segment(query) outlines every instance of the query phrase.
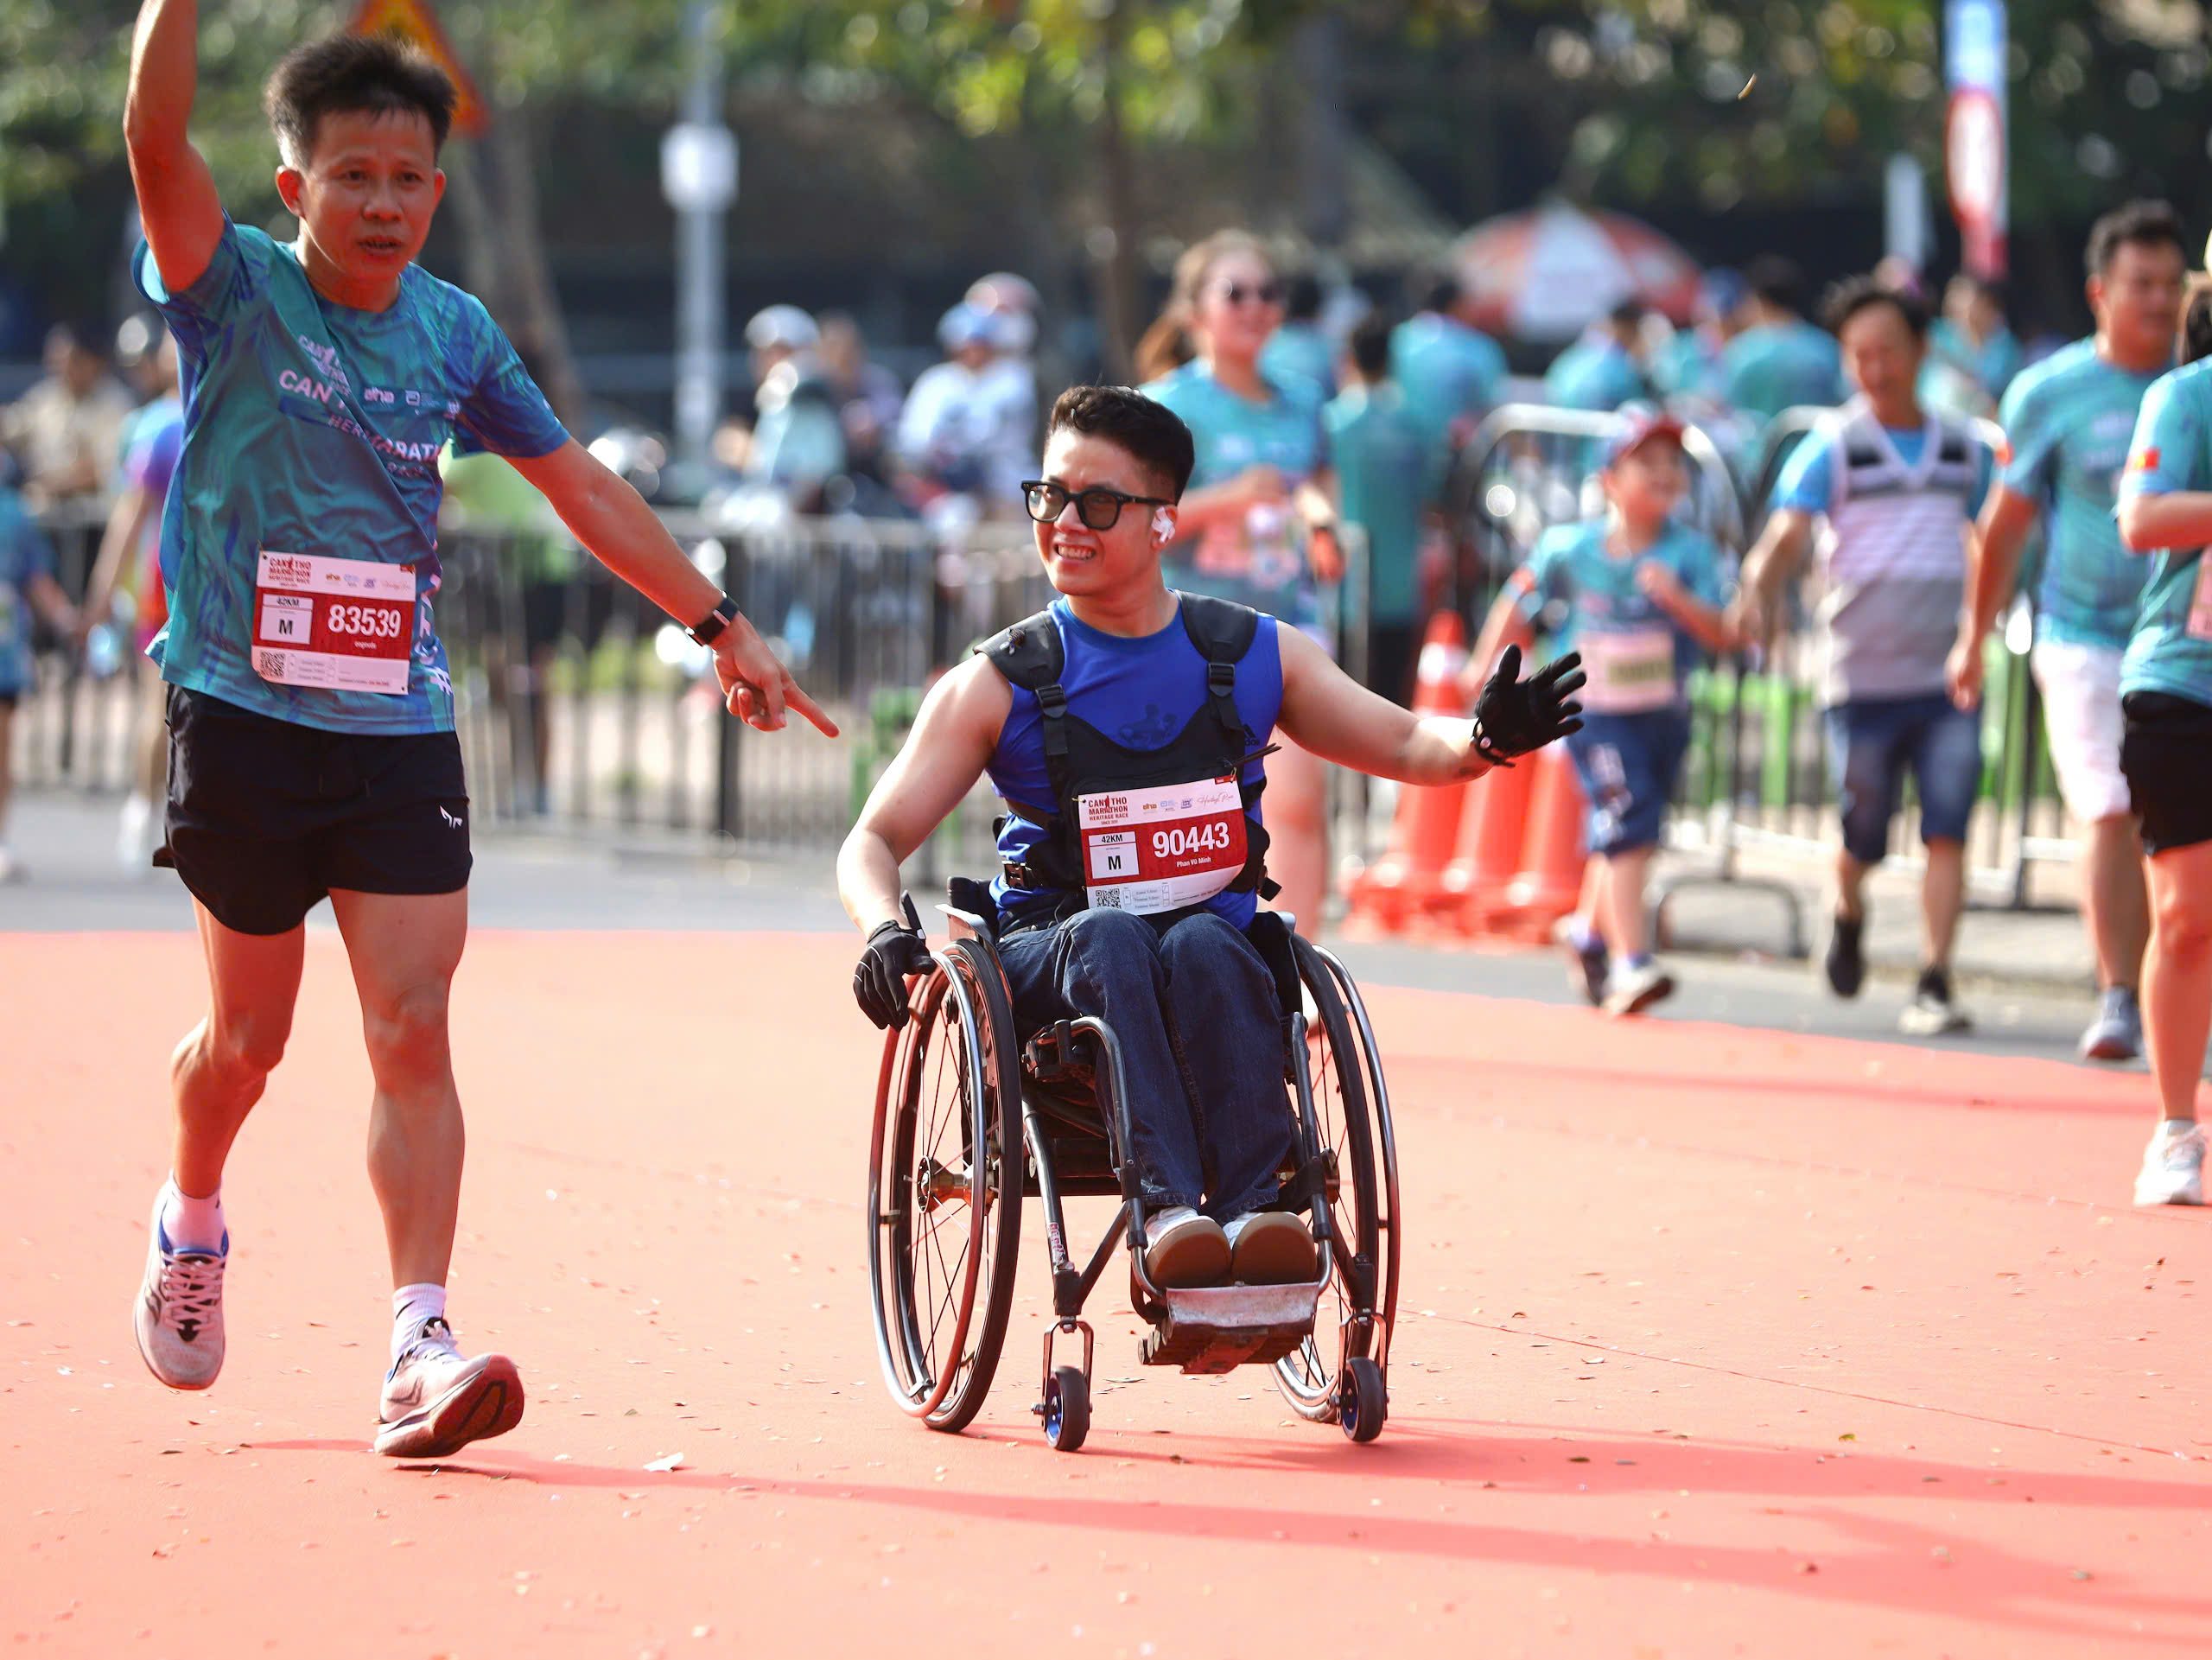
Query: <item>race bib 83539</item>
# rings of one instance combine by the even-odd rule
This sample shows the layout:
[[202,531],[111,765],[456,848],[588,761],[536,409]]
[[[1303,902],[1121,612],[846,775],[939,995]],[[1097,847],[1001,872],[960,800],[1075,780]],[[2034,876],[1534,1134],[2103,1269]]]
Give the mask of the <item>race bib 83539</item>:
[[264,550],[259,553],[255,593],[252,664],[259,677],[275,684],[395,695],[406,693],[416,630],[416,572],[410,565]]

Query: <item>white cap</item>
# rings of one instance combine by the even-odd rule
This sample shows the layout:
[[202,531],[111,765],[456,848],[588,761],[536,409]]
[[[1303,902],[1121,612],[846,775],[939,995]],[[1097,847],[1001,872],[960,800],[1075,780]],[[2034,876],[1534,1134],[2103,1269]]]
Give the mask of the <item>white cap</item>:
[[776,304],[760,310],[747,323],[744,334],[747,345],[757,351],[782,347],[803,351],[818,344],[819,330],[813,318],[801,308],[789,304]]

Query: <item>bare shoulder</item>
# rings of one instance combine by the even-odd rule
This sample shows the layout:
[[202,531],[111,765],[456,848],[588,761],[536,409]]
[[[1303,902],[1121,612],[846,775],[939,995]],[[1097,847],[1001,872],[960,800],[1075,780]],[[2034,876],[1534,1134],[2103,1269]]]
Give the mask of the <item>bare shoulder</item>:
[[987,658],[976,653],[951,669],[928,692],[917,722],[917,735],[980,741],[986,747],[995,746],[1012,706],[1012,687]]

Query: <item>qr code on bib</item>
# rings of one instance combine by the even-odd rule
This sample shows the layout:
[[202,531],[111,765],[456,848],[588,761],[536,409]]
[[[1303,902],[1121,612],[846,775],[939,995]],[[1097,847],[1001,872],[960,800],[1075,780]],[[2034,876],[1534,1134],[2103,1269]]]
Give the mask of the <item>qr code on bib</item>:
[[265,678],[282,679],[286,671],[286,660],[284,652],[266,650],[255,652],[255,665],[257,672]]

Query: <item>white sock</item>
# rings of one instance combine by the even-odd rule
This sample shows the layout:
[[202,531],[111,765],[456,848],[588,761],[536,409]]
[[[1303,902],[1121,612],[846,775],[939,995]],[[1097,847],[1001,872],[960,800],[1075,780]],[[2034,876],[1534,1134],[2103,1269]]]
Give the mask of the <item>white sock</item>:
[[397,1288],[392,1296],[394,1323],[391,1343],[393,1362],[419,1337],[424,1321],[444,1319],[447,1301],[447,1288],[441,1284],[416,1283]]
[[2161,1121],[2160,1132],[2164,1138],[2171,1139],[2184,1135],[2197,1129],[2198,1121],[2193,1119],[2168,1119]]
[[172,1174],[164,1189],[161,1227],[174,1250],[219,1255],[226,1247],[226,1230],[219,1192],[201,1199],[182,1193]]
[[1166,1229],[1192,1219],[1198,1215],[1197,1210],[1189,1206],[1173,1206],[1151,1212],[1147,1218],[1147,1231],[1148,1238],[1155,1238]]

